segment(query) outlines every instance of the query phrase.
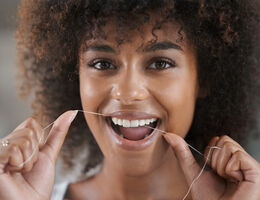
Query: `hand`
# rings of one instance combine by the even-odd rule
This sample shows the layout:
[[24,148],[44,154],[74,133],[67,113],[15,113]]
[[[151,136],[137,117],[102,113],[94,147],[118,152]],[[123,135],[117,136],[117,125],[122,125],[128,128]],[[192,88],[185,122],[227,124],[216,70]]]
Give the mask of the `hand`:
[[[227,136],[223,136],[219,137],[214,137],[210,142],[208,147],[216,146],[221,149],[214,149],[206,148],[204,158],[206,158],[209,152],[211,152],[207,164],[214,170],[210,171],[204,171],[197,181],[193,185],[191,189],[191,195],[193,200],[260,200],[260,164],[254,159],[236,142]],[[201,170],[201,168],[193,156],[186,142],[180,136],[170,133],[164,135],[166,140],[172,147],[183,171],[188,184],[190,186],[193,180],[197,177]]]
[[[8,139],[10,145],[0,147],[0,200],[26,200],[30,199],[37,200],[50,200],[54,182],[55,168],[56,161],[60,150],[71,123],[74,119],[78,111],[68,111],[60,116],[55,122],[49,134],[48,139],[44,145],[45,138],[43,136],[44,131],[40,125],[34,119],[30,118],[25,121],[21,124],[9,135],[2,140]],[[26,161],[32,154],[34,149],[36,149],[31,159],[23,165],[19,165]]]

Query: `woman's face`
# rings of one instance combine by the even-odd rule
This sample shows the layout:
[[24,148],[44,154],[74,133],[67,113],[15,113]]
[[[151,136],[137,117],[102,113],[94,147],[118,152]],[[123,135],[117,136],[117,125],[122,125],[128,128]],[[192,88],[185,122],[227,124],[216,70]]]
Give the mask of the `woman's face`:
[[197,73],[195,53],[191,45],[190,46],[183,32],[184,40],[180,41],[179,26],[172,22],[164,23],[160,30],[153,31],[157,37],[156,41],[152,42],[155,38],[151,31],[154,26],[152,19],[150,23],[144,24],[142,28],[142,33],[136,30],[126,31],[128,36],[122,44],[118,45],[116,39],[117,35],[115,26],[112,22],[107,24],[103,29],[107,36],[106,39],[98,38],[87,41],[87,48],[81,51],[80,56],[80,90],[83,109],[94,112],[102,113],[109,116],[112,116],[124,123],[124,126],[132,125],[137,127],[124,127],[116,125],[119,130],[112,129],[112,124],[111,117],[105,117],[98,115],[85,114],[86,121],[105,157],[106,162],[113,164],[117,167],[118,171],[131,175],[138,175],[145,174],[159,167],[169,159],[169,148],[167,144],[160,133],[151,129],[142,126],[143,120],[154,119],[158,120],[150,125],[164,131],[171,132],[179,135],[185,137],[192,123],[196,99],[198,95],[198,89]]

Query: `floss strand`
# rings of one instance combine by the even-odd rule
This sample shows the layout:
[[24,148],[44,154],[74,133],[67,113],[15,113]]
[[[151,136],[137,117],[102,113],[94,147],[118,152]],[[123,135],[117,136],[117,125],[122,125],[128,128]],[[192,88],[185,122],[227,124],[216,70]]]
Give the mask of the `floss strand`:
[[[206,158],[206,160],[200,172],[197,177],[193,180],[186,194],[182,200],[185,200],[190,192],[192,187],[194,184],[199,178],[202,174],[206,166],[206,164],[208,161],[210,154],[213,148],[214,149],[220,149],[220,148],[216,146],[211,146],[213,147],[209,147],[210,149],[208,154]],[[31,160],[35,153],[37,149],[37,147],[36,146],[33,150],[32,154],[22,163],[18,166],[21,167],[25,164]],[[104,116],[106,117],[107,115],[101,113],[91,112],[93,111],[80,110],[76,110],[79,112]],[[47,129],[55,123],[53,122],[47,125],[47,126],[43,128],[43,133],[41,138],[40,139],[39,144],[44,138],[44,134],[46,129]],[[199,155],[204,156],[201,152],[192,146],[188,144],[189,147],[199,154]],[[148,126],[144,126],[151,129],[157,130],[161,133],[165,134],[166,132],[162,130]],[[44,145],[48,139],[49,135],[50,134],[48,134],[44,142]]]

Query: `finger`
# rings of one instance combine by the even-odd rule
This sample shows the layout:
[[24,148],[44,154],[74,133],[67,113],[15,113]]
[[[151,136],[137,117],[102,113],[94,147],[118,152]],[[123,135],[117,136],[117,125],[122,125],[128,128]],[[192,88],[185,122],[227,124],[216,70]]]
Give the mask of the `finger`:
[[223,135],[222,137],[221,135],[220,141],[219,139],[218,145],[221,149],[222,148],[226,145],[228,145],[230,148],[230,150],[232,154],[237,151],[238,151],[238,150],[243,152],[249,156],[250,156],[241,145],[234,140],[228,136],[227,135]]
[[[214,146],[216,146],[217,142],[219,139],[219,137],[217,136],[215,137],[213,137],[210,141],[208,145],[205,149],[204,154],[204,161],[206,161],[207,159],[207,164],[210,166],[211,166],[212,154],[212,152],[213,148],[210,152],[210,148]],[[208,157],[208,161],[207,158],[207,156]]]
[[[8,147],[8,153],[10,153],[10,156],[6,164],[6,170],[13,171],[27,171],[31,170],[31,168],[36,158],[34,157],[38,150],[38,145],[36,135],[34,131],[32,129],[28,128],[24,128],[24,129],[17,130],[17,131],[13,133],[12,137],[8,138],[10,143]],[[14,156],[18,154],[18,159],[16,156]],[[12,162],[12,158],[14,158],[13,163]],[[23,156],[19,156],[21,154]],[[18,162],[19,159],[19,164]]]
[[[23,162],[23,157],[22,153],[17,145],[11,145],[13,146],[9,147],[7,152],[5,152],[6,158],[6,162],[4,167],[5,168],[0,171],[3,173],[7,171],[14,172],[19,171],[23,168],[22,167],[18,165]],[[1,158],[1,162],[2,160],[2,156],[0,156]]]
[[225,170],[228,162],[231,158],[234,152],[235,152],[239,150],[239,147],[233,143],[229,141],[226,141],[222,146],[220,150],[218,151],[220,151],[217,164],[217,168],[215,169],[214,170],[222,177],[226,179],[230,179],[230,176],[227,175]]
[[220,151],[223,145],[222,144],[223,138],[225,137],[221,136],[217,142],[215,146],[219,148],[216,148],[212,149],[211,164],[211,168],[216,170],[217,168],[218,161],[220,153]]
[[237,145],[235,141],[234,141],[229,137],[225,135],[221,136],[215,145],[215,146],[219,148],[215,148],[212,150],[211,161],[211,168],[216,170],[217,168],[219,157],[221,151],[220,151],[222,148],[224,143],[228,141],[234,144],[235,145]]
[[226,167],[226,174],[227,174],[232,177],[238,181],[247,181],[252,183],[256,183],[260,181],[259,179],[260,175],[259,168],[259,163],[248,154],[240,150],[239,150],[235,152],[234,152]]
[[26,127],[32,129],[36,136],[38,145],[39,145],[39,149],[40,148],[44,145],[44,131],[42,127],[40,125],[34,118],[31,118],[27,120],[27,124]]
[[[19,166],[23,167],[22,172],[27,172],[31,170],[33,165],[33,156],[34,156],[36,151],[38,151],[37,145],[35,145],[35,143],[36,139],[31,138],[31,133],[30,136],[25,136],[21,139],[19,143],[20,143],[20,147],[23,157],[23,161]],[[27,134],[29,135],[28,132]]]
[[34,118],[30,117],[28,118],[16,127],[13,131],[13,132],[26,128],[27,125],[29,121],[33,119]]
[[246,152],[241,145],[234,140],[228,136],[226,135],[222,135],[224,136],[221,136],[217,144],[221,149],[226,142],[227,142],[231,143],[235,146],[242,151]]
[[240,165],[240,161],[241,162],[239,158],[240,156],[241,151],[238,151],[233,153],[231,158],[228,163],[225,170],[228,176],[233,177],[233,178],[240,182],[241,181],[245,178],[244,177],[239,165]]
[[187,181],[188,181],[189,185],[199,173],[201,169],[199,165],[193,156],[187,144],[184,139],[179,136],[175,134],[173,134],[167,133],[163,135],[166,140],[171,146],[173,149],[183,171]]
[[28,128],[32,129],[35,134],[40,148],[44,145],[44,131],[42,127],[40,125],[34,118],[31,117],[27,119],[23,122],[14,130],[10,136],[16,135],[17,131],[20,130],[27,128]]
[[226,135],[222,135],[217,142],[216,146],[220,148],[218,149],[214,149],[212,155],[211,164],[211,168],[215,170],[218,174],[224,178],[228,178],[228,175],[226,175],[225,170],[226,165],[229,160],[234,152],[238,150],[244,151],[242,147],[236,142],[233,139]]
[[46,143],[42,149],[41,152],[46,153],[53,162],[55,163],[56,161],[62,145],[64,141],[67,134],[69,128],[72,122],[76,116],[78,112],[77,110],[75,111],[68,111],[64,113],[55,121],[51,130],[49,134],[49,136],[46,142]]

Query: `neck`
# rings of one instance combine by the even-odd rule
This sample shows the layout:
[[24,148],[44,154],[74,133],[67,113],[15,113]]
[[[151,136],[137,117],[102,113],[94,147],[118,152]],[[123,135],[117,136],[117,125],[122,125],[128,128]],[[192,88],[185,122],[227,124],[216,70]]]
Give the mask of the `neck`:
[[105,160],[103,166],[102,170],[98,176],[97,179],[101,181],[103,186],[112,194],[111,191],[115,191],[116,187],[116,195],[120,195],[115,197],[111,197],[111,199],[142,199],[182,199],[186,192],[188,188],[183,173],[173,152],[170,148],[169,150],[164,163],[162,163],[159,167],[148,173],[144,175],[135,177],[126,175],[122,172],[123,173],[118,172],[117,168],[114,163],[110,163]]

